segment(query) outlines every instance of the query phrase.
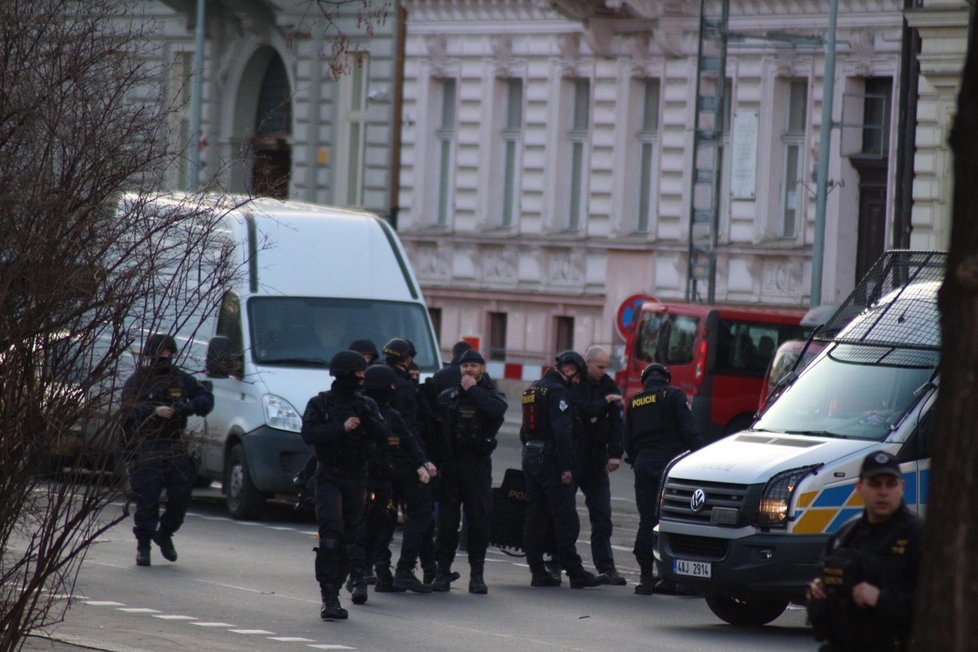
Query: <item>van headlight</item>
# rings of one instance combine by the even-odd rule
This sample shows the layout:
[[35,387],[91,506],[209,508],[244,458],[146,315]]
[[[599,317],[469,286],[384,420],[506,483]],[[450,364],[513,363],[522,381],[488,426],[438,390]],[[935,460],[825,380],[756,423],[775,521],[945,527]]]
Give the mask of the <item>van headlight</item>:
[[301,431],[302,421],[301,416],[289,402],[279,396],[273,395],[263,395],[263,403],[265,418],[265,423],[270,427],[278,429],[297,433]]
[[787,522],[788,513],[794,491],[802,479],[820,465],[815,465],[786,471],[776,475],[769,480],[761,494],[757,517],[757,525],[763,527],[784,527]]

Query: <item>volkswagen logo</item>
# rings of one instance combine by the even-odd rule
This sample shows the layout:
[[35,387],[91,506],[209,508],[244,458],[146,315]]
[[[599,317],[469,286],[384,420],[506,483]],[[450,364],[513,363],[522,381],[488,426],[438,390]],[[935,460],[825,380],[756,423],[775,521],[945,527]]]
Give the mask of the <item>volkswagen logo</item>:
[[696,489],[693,493],[690,500],[690,507],[693,512],[699,512],[704,507],[706,500],[705,492],[701,489]]

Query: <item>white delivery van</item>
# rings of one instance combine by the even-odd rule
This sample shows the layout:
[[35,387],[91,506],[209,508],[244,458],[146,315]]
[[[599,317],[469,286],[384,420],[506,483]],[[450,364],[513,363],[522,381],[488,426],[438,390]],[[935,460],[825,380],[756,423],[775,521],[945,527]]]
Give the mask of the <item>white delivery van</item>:
[[816,575],[816,563],[830,537],[844,522],[861,513],[862,501],[854,489],[862,459],[872,450],[886,450],[899,458],[906,483],[905,502],[921,515],[926,505],[931,411],[937,398],[940,337],[937,292],[944,275],[946,253],[890,251],[879,260],[833,317],[811,337],[814,344],[824,347],[808,365],[782,379],[764,410],[750,428],[670,462],[661,485],[656,555],[662,575],[704,595],[716,616],[732,624],[761,625],[776,619],[791,602],[803,603],[806,584]]
[[409,338],[417,351],[415,361],[425,375],[441,367],[433,329],[418,283],[399,240],[387,223],[370,213],[265,198],[242,200],[222,221],[223,240],[235,247],[234,263],[246,271],[234,287],[227,288],[216,314],[198,329],[190,348],[197,351],[206,346],[205,382],[211,383],[216,405],[206,419],[199,449],[201,478],[221,481],[231,516],[241,519],[258,517],[267,498],[277,494],[295,494],[292,479],[305,465],[312,451],[300,438],[301,417],[309,398],[332,385],[327,362],[356,339],[371,339],[380,350],[391,337]]

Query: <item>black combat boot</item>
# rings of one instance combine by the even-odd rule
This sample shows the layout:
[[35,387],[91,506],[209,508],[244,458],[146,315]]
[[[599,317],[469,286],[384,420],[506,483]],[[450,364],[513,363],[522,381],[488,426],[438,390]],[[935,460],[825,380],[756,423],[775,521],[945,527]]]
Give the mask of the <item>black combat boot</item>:
[[542,565],[538,568],[531,567],[531,587],[559,587],[562,583],[561,578],[550,573],[546,567]]
[[488,589],[483,577],[484,569],[484,562],[474,562],[470,562],[471,569],[469,587],[469,592],[473,594],[483,595],[488,593]]
[[151,547],[149,541],[137,541],[136,566],[151,566]]
[[650,564],[641,566],[641,574],[639,584],[635,587],[634,592],[639,595],[652,595],[655,591],[656,579],[654,575],[654,570],[652,564]]
[[582,569],[573,575],[568,574],[571,588],[577,589],[594,587],[603,583],[598,577],[591,573]]
[[339,590],[339,586],[335,585],[324,585],[321,592],[323,600],[320,615],[322,620],[343,620],[348,618],[348,612],[340,604],[338,596]]
[[437,574],[438,568],[436,564],[432,563],[427,565],[423,566],[422,571],[422,582],[428,585],[432,584]]
[[432,590],[436,592],[444,592],[450,590],[451,578],[452,572],[449,564],[439,563],[437,572],[431,584]]
[[606,584],[618,586],[623,586],[627,584],[626,579],[618,573],[616,569],[612,568],[612,569],[604,571],[599,574],[599,579],[601,579],[603,584]]
[[159,546],[161,553],[165,559],[171,562],[176,562],[178,558],[177,552],[174,546],[172,538],[172,534],[159,529],[153,536],[153,541]]
[[351,591],[351,598],[354,605],[362,605],[366,603],[368,598],[368,591],[366,582],[363,577],[356,580],[354,580]]
[[399,592],[404,590],[393,587],[393,579],[394,579],[389,566],[385,565],[378,565],[375,570],[376,571],[375,592]]
[[393,582],[393,589],[408,590],[418,593],[428,593],[432,592],[432,587],[422,582],[416,577],[411,569],[397,569],[394,575]]

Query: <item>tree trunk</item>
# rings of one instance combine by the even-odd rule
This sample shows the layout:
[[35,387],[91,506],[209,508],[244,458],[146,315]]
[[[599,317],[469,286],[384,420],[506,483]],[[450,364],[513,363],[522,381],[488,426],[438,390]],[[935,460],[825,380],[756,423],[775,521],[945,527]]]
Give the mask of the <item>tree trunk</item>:
[[968,47],[955,121],[948,141],[954,155],[954,178],[953,219],[946,277],[939,294],[943,348],[940,366],[941,385],[932,439],[933,451],[921,582],[918,595],[914,650],[972,651],[978,647],[978,412],[976,408],[976,378],[978,374],[978,19],[972,6]]

